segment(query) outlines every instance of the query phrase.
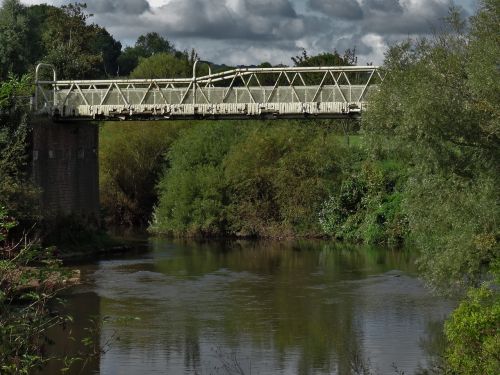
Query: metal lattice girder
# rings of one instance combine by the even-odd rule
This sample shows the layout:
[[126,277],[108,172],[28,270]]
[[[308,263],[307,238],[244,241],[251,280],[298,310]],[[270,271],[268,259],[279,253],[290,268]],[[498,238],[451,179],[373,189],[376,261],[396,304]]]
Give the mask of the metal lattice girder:
[[273,68],[241,68],[199,77],[194,72],[192,78],[150,79],[85,80],[57,80],[54,72],[54,79],[50,81],[36,80],[35,111],[65,118],[102,118],[117,119],[140,118],[232,118],[277,117],[298,118],[312,116],[327,118],[357,115],[361,113],[370,94],[377,89],[377,84],[383,79],[378,68],[371,66],[348,66],[344,67],[295,67]]

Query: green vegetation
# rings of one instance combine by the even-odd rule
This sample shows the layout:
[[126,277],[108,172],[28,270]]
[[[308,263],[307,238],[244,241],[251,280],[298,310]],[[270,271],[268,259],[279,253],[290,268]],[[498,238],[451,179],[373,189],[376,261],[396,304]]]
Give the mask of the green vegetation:
[[[340,122],[237,122],[185,124],[104,124],[101,133],[101,193],[106,219],[110,225],[147,226],[155,233],[178,236],[327,237],[352,242],[411,246],[419,252],[418,266],[429,286],[440,293],[464,295],[469,288],[469,294],[445,325],[449,346],[443,366],[451,373],[496,373],[499,364],[498,283],[483,284],[496,276],[491,267],[499,262],[500,215],[498,200],[500,146],[499,5],[497,0],[483,0],[477,14],[466,23],[452,9],[447,28],[430,39],[404,42],[389,48],[384,65],[386,76],[363,118],[356,142],[345,144]],[[41,61],[55,65],[60,78],[94,78],[128,74],[132,77],[190,76],[196,53],[176,51],[172,43],[154,32],[139,37],[134,47],[122,48],[104,28],[91,23],[83,4],[72,4],[58,8],[48,5],[24,6],[17,0],[5,0],[0,7],[0,188],[2,264],[2,316],[2,327],[20,328],[19,335],[29,335],[20,349],[2,341],[2,360],[12,362],[1,370],[8,373],[14,364],[28,368],[41,363],[35,347],[40,337],[21,326],[22,320],[9,312],[14,308],[12,293],[5,286],[5,277],[21,263],[42,262],[29,247],[26,257],[13,255],[5,238],[16,217],[21,229],[42,219],[37,207],[38,192],[28,179],[29,112],[27,99],[32,93],[31,78],[23,75]],[[355,50],[341,56],[337,52],[308,56],[306,52],[292,59],[297,66],[356,64]],[[49,299],[31,294],[27,297],[41,301],[43,309]]]
[[147,78],[180,77],[192,77],[192,62],[185,55],[180,58],[168,53],[160,53],[145,59],[141,60],[136,68],[131,72],[130,77],[133,78]]
[[451,373],[468,375],[481,374],[500,374],[500,300],[497,292],[486,286],[476,289],[471,289],[466,298],[453,313],[445,326],[445,332],[449,343],[446,353],[446,358]]
[[180,122],[172,123],[157,122],[148,124],[131,122],[123,123],[109,122],[102,124],[100,131],[100,147],[99,154],[100,170],[100,193],[101,206],[104,211],[107,224],[112,227],[121,226],[131,228],[145,228],[149,223],[152,210],[157,200],[156,186],[160,175],[167,166],[164,156],[181,128],[188,127],[188,124]]
[[[469,287],[468,295],[448,321],[445,330],[448,346],[443,365],[445,373],[476,374],[497,374],[500,368],[499,348],[500,344],[498,272],[500,231],[498,223],[500,216],[498,198],[500,148],[499,85],[498,57],[500,52],[499,35],[499,3],[493,0],[484,0],[478,12],[471,20],[469,30],[454,10],[450,11],[449,28],[430,40],[410,41],[392,47],[388,53],[385,64],[387,75],[363,120],[366,148],[374,160],[399,160],[407,177],[402,192],[401,211],[409,222],[407,240],[411,241],[421,253],[418,262],[421,273],[432,288],[445,293],[462,293]],[[496,285],[486,284],[478,288],[482,280],[493,278],[497,276]]]
[[[479,26],[476,20],[496,16],[494,12],[485,7],[471,23],[472,35],[465,33],[463,23],[454,12],[450,16],[450,29],[433,39],[414,43],[409,41],[391,48],[386,59],[387,76],[363,121],[363,129],[366,135],[367,149],[377,159],[397,159],[404,163],[408,178],[404,188],[402,211],[408,218],[410,238],[421,251],[420,266],[430,284],[442,290],[454,291],[479,284],[484,270],[498,257],[499,220],[498,191],[498,161],[500,157],[498,98],[498,71],[485,67],[484,71],[492,72],[489,82],[467,72],[477,69],[477,53],[475,44],[482,42],[475,32]],[[496,46],[497,56],[500,47]]]
[[4,209],[0,207],[0,356],[0,370],[2,374],[27,374],[34,369],[40,367],[47,359],[43,355],[47,330],[51,327],[64,324],[67,319],[64,315],[52,314],[49,308],[49,302],[64,283],[65,275],[59,270],[59,262],[51,259],[49,254],[32,244],[24,242],[13,242],[9,237],[9,233],[17,224],[13,219],[9,217]]
[[321,204],[340,177],[341,166],[344,162],[346,151],[342,138],[325,128],[308,123],[284,122],[206,123],[199,124],[182,132],[172,146],[167,158],[170,166],[159,184],[160,198],[155,214],[152,229],[155,233],[166,233],[178,236],[193,235],[216,236],[229,235],[275,237],[287,237],[295,235],[322,236],[316,217]]
[[28,225],[39,218],[39,213],[37,209],[37,200],[38,194],[37,190],[30,182],[28,178],[28,150],[27,146],[29,139],[29,114],[27,110],[29,103],[29,94],[31,90],[31,81],[29,77],[25,76],[18,80],[11,76],[8,80],[0,81],[0,206],[6,208],[9,214]]

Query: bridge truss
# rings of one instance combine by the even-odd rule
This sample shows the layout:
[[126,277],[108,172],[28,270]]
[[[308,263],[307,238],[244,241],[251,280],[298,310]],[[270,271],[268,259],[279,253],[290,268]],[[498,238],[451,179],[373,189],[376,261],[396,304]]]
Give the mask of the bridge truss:
[[37,66],[34,106],[35,112],[63,119],[101,119],[118,120],[137,119],[141,120],[205,118],[210,119],[283,118],[335,118],[358,117],[366,106],[367,100],[383,79],[380,70],[373,66],[255,68],[242,68],[196,77],[196,62],[191,78],[152,79],[78,80],[57,80],[55,69],[52,80],[38,80],[38,73],[43,64]]

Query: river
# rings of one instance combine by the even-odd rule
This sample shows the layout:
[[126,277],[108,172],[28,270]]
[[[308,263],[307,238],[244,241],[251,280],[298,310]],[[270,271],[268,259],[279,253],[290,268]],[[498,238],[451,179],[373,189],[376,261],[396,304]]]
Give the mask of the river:
[[[76,318],[72,326],[63,331],[51,332],[55,343],[50,350],[56,354],[71,353],[78,349],[77,340],[86,335],[90,317],[103,323],[96,340],[105,351],[89,362],[83,371],[74,371],[69,373],[117,375],[145,374],[349,374],[369,368],[371,373],[395,374],[394,366],[406,374],[413,374],[421,366],[426,367],[440,346],[442,321],[453,308],[453,304],[430,294],[416,276],[413,254],[407,251],[344,246],[320,241],[274,242],[251,242],[243,241],[198,243],[151,238],[141,251],[81,266],[83,283],[69,292],[67,310]],[[55,368],[52,364],[44,373],[55,373]],[[76,341],[67,340],[70,330]]]

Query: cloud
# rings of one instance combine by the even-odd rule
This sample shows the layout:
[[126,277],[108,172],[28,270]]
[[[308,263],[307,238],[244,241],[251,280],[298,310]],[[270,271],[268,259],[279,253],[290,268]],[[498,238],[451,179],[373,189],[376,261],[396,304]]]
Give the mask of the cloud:
[[150,9],[150,6],[147,0],[87,0],[86,2],[89,11],[98,14],[115,13],[134,14],[136,15],[141,14]]
[[329,16],[341,19],[352,20],[357,20],[363,18],[363,12],[359,4],[356,0],[309,0],[309,8],[315,11],[320,12]]
[[247,9],[250,13],[255,14],[267,16],[292,17],[292,18],[298,16],[289,0],[246,0],[244,2]]
[[360,26],[365,33],[375,33],[383,35],[388,35],[392,34],[405,35],[428,34],[432,32],[434,27],[442,23],[443,19],[448,13],[450,3],[446,0],[403,0],[399,1],[379,0],[364,0],[367,4],[366,14]]
[[171,0],[166,4],[152,10],[146,18],[148,23],[167,35],[179,37],[192,37],[197,36],[204,39],[253,40],[274,40],[295,39],[318,30],[317,25],[321,22],[314,16],[298,15],[289,0],[278,0],[271,2],[264,0]]
[[403,13],[403,8],[399,0],[363,0],[363,8],[370,9],[368,10],[377,12],[385,13]]
[[[262,61],[291,64],[290,56],[298,55],[304,47],[310,55],[337,49],[341,54],[346,49],[356,47],[359,63],[372,62],[380,64],[387,46],[402,39],[427,35],[442,25],[442,18],[446,16],[452,1],[471,10],[475,0],[86,0],[89,11],[95,16],[90,20],[107,28],[111,34],[125,45],[134,44],[137,37],[148,32],[157,32],[172,41],[178,49],[196,49],[202,58],[219,63],[239,64],[256,64]],[[21,0],[26,4],[47,3],[59,6],[76,0]]]

